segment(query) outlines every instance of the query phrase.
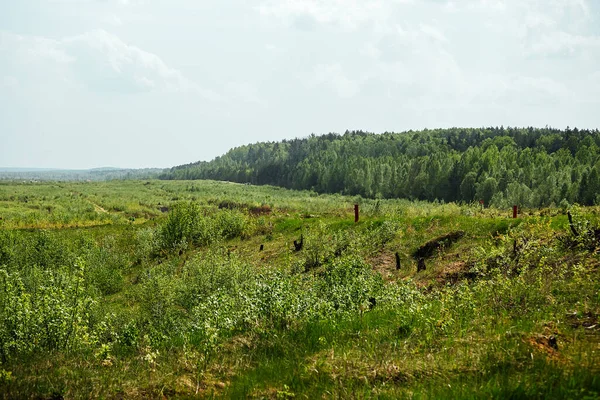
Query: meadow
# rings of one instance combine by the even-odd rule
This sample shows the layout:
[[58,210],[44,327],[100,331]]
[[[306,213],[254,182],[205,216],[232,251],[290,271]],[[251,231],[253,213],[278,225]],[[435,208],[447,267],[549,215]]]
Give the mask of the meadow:
[[[364,199],[359,196],[328,195],[272,187],[210,181],[145,181],[89,182],[0,182],[0,393],[3,398],[394,398],[600,398],[600,291],[598,245],[600,238],[598,208],[563,204],[561,208],[522,209],[515,220],[510,209],[485,208],[477,204]],[[360,204],[360,221],[354,222],[353,204]]]

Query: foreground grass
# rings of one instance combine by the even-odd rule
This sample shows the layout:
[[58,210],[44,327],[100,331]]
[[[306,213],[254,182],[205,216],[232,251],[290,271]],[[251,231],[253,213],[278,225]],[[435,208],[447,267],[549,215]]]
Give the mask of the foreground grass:
[[[599,261],[593,236],[572,237],[564,210],[524,210],[519,219],[509,219],[510,210],[492,210],[466,205],[376,201],[215,182],[138,182],[128,181],[85,184],[0,184],[0,264],[3,270],[0,388],[3,398],[161,398],[165,397],[292,398],[592,398],[600,397],[600,306]],[[427,242],[456,231],[464,232],[460,239],[427,256],[425,270],[417,272],[416,250]],[[573,209],[578,231],[585,232],[597,224],[595,209]],[[361,203],[361,222],[353,223],[352,206]],[[293,243],[303,237],[303,249],[295,252]],[[178,206],[190,200],[195,206]]]

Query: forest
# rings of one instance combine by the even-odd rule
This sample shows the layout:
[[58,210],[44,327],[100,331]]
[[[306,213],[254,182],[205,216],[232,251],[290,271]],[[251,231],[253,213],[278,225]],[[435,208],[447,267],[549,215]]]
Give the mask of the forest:
[[507,207],[514,205],[525,207],[541,207],[571,204],[592,205],[600,203],[600,131],[572,129],[491,127],[468,129],[455,128],[376,134],[359,131],[347,131],[342,135],[334,133],[278,142],[264,142],[237,147],[209,162],[200,162],[175,167],[160,174],[160,179],[211,179],[260,185],[269,184],[287,188],[313,190],[319,193],[336,193],[361,196],[365,198],[390,198],[467,203],[483,201],[486,206]]

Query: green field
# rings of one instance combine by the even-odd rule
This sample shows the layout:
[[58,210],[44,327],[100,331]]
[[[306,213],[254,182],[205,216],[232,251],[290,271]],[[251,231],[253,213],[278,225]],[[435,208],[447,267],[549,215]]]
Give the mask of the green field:
[[[600,291],[598,207],[573,207],[521,210],[518,219],[512,219],[512,211],[465,204],[378,200],[213,181],[147,181],[0,183],[0,392],[4,398],[221,398],[600,398]],[[360,222],[354,223],[353,204],[361,206]],[[567,210],[574,218],[570,227]]]

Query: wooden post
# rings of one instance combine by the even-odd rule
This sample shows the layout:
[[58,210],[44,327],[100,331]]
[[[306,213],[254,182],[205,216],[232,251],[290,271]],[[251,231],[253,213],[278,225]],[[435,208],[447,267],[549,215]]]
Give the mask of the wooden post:
[[400,256],[398,252],[395,253],[396,266],[396,270],[400,270],[401,268]]
[[294,241],[295,250],[297,251],[301,251],[303,246],[303,234],[301,234],[300,240],[299,242],[295,240]]
[[426,270],[426,266],[424,258],[420,258],[418,259],[417,272],[419,272],[425,270]]
[[567,213],[570,228],[574,236],[579,236],[579,234],[574,225],[572,215],[569,210]]
[[518,206],[517,205],[513,205],[513,219],[517,218],[518,208]]
[[354,205],[355,222],[356,224],[359,220],[359,205],[357,204]]

